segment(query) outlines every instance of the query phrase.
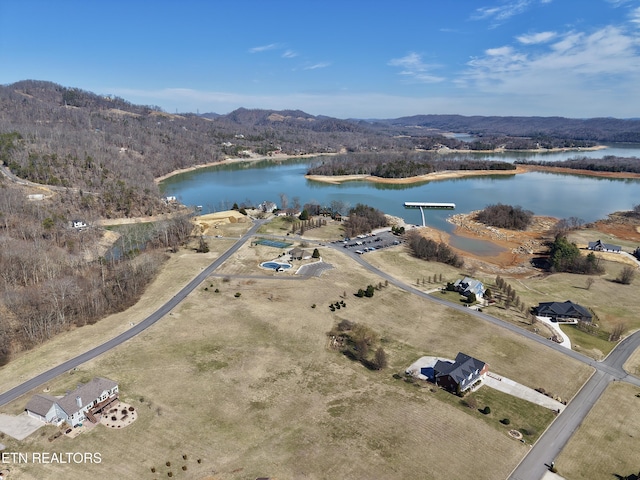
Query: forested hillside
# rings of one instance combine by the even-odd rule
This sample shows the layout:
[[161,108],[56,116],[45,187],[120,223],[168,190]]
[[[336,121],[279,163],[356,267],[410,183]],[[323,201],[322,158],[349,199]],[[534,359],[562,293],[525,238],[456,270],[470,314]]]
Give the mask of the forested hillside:
[[415,116],[384,120],[376,120],[369,123],[380,128],[399,129],[408,132],[415,131],[416,128],[455,132],[462,132],[485,136],[505,135],[515,137],[526,137],[558,139],[567,139],[608,143],[615,142],[640,142],[640,120],[634,119],[601,118],[581,119],[572,119],[561,117],[505,117],[483,116],[441,115],[415,115]]
[[[163,202],[154,178],[182,168],[255,154],[341,153],[316,166],[315,173],[332,174],[363,173],[396,178],[445,169],[514,168],[497,162],[480,164],[459,155],[437,155],[434,151],[517,149],[589,146],[596,141],[639,140],[640,121],[604,119],[586,120],[440,116],[425,116],[387,121],[344,120],[308,114],[298,110],[277,111],[240,109],[224,115],[163,112],[159,107],[136,105],[117,97],[92,93],[43,81],[28,80],[0,87],[0,202],[0,365],[15,353],[39,343],[72,326],[81,326],[134,303],[156,272],[168,251],[175,251],[191,233],[191,220],[176,207]],[[106,258],[97,245],[107,243],[108,233],[94,225],[100,218],[147,217],[163,213],[175,213],[171,219],[149,224],[142,233],[136,229],[120,231],[124,239],[117,257]],[[466,143],[442,133],[451,132],[482,134],[477,141]],[[86,221],[91,227],[81,230],[70,227],[72,218]],[[239,191],[239,201],[247,195]]]

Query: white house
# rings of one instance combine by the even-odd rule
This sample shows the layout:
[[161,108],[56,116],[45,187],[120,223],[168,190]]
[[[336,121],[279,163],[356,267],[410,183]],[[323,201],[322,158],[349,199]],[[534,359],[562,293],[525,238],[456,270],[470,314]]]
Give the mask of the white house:
[[30,399],[25,408],[27,414],[44,422],[59,425],[66,421],[71,425],[75,425],[87,419],[93,422],[97,421],[95,416],[114,401],[118,399],[118,383],[105,378],[96,377],[89,382],[80,386],[73,391],[60,398],[45,394],[36,394]]
[[88,226],[86,222],[82,220],[79,220],[75,219],[77,220],[72,220],[72,227],[78,229],[86,228]]
[[274,202],[268,201],[264,201],[259,205],[259,209],[264,212],[267,213],[271,213],[275,210],[277,210],[277,206]]

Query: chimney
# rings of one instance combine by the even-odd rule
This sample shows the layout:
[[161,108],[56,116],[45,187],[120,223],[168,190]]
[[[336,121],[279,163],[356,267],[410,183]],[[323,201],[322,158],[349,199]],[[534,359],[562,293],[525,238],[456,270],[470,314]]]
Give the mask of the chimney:
[[76,403],[79,408],[81,408],[83,406],[82,401],[80,396],[76,396]]

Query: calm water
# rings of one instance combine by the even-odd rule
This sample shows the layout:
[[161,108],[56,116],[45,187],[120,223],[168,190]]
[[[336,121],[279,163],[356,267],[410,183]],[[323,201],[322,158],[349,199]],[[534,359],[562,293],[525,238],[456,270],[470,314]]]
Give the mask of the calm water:
[[[203,213],[229,209],[235,203],[258,204],[266,200],[280,205],[280,194],[284,193],[291,204],[296,196],[302,204],[313,201],[323,205],[330,205],[332,201],[339,200],[351,206],[361,203],[373,206],[389,214],[403,217],[408,223],[421,224],[420,211],[403,208],[404,201],[433,202],[455,202],[455,213],[466,213],[496,203],[519,205],[540,215],[564,218],[575,216],[589,222],[606,217],[611,212],[630,209],[640,202],[640,180],[616,180],[582,176],[534,172],[518,175],[479,176],[409,185],[384,185],[361,181],[332,185],[309,181],[303,177],[313,160],[305,159],[281,163],[262,162],[251,164],[237,164],[208,168],[175,176],[161,183],[163,195],[174,195],[185,205],[203,205]],[[640,157],[640,145],[620,145],[613,148],[592,152],[567,152],[544,154],[479,154],[480,157],[508,161],[524,158],[553,161],[586,155],[592,158],[600,158],[609,155]],[[455,236],[451,241],[454,246],[479,253],[490,254],[497,250],[486,242],[472,242]],[[434,210],[425,213],[428,225],[450,232],[454,227],[445,220],[453,212]]]

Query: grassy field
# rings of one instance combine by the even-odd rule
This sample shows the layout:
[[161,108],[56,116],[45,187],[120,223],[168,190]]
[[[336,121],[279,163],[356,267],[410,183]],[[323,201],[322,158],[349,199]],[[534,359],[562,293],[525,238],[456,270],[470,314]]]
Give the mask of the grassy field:
[[[606,271],[605,275],[594,277],[594,284],[587,290],[586,276],[582,275],[563,273],[544,275],[521,279],[502,277],[510,284],[527,308],[524,314],[514,307],[507,310],[501,306],[489,307],[486,312],[530,330],[537,327],[546,337],[545,328],[540,325],[530,326],[526,311],[541,302],[570,300],[591,309],[599,316],[595,323],[599,323],[601,335],[596,336],[586,334],[570,326],[562,326],[563,332],[568,335],[574,345],[574,349],[597,359],[601,359],[615,347],[615,342],[608,342],[608,333],[612,331],[618,323],[623,323],[626,332],[631,332],[640,328],[640,318],[637,314],[637,301],[634,295],[634,285],[623,285],[613,282],[624,265],[616,262],[603,261]],[[412,285],[424,290],[432,290],[444,286],[446,282],[455,280],[469,274],[465,269],[455,269],[449,266],[435,262],[418,261],[410,256],[405,246],[367,254],[367,261]],[[495,293],[495,276],[476,272],[474,277],[481,281]],[[440,278],[441,274],[443,279],[442,283],[433,281],[434,277]],[[427,279],[426,284],[418,284],[418,279]],[[444,298],[454,300],[453,294],[447,294]],[[428,282],[430,276],[433,283]]]
[[640,408],[640,388],[617,382],[610,385],[556,460],[556,465],[559,474],[566,478],[574,480],[583,480],[614,478],[620,478],[633,474],[637,474],[640,469],[639,457],[640,447],[640,416],[637,412]]
[[[104,461],[98,465],[13,465],[16,478],[102,478],[106,475],[140,479],[167,478],[169,470],[175,478],[243,479],[264,476],[279,478],[450,478],[473,465],[474,479],[505,478],[529,448],[509,437],[499,419],[508,415],[514,428],[529,427],[539,433],[549,420],[548,413],[482,387],[476,394],[496,412],[487,417],[460,405],[459,399],[443,391],[417,387],[392,377],[424,354],[453,358],[459,350],[488,362],[491,370],[532,387],[539,387],[569,399],[590,375],[590,368],[501,329],[411,295],[391,286],[377,290],[373,298],[356,298],[354,292],[380,280],[338,252],[321,247],[322,259],[336,267],[319,278],[299,279],[290,274],[267,274],[256,265],[279,250],[247,245],[229,262],[160,322],[127,343],[48,385],[52,393],[61,394],[98,374],[118,381],[123,399],[138,409],[140,419],[120,432],[99,427],[75,439],[61,438],[49,443],[50,427],[21,442],[3,438],[8,451],[100,452]],[[341,318],[363,323],[379,334],[389,359],[389,368],[381,372],[370,371],[328,347],[327,333]],[[184,260],[191,262],[179,276],[167,267],[148,293],[170,298],[177,285],[199,270],[203,257],[185,253]],[[45,346],[38,355],[24,355],[41,367],[60,360],[62,344],[74,346],[93,332],[84,328],[68,334],[56,348]],[[0,371],[0,385],[15,383],[12,363]],[[25,397],[2,409],[8,413],[24,409]],[[327,305],[344,298],[347,307],[332,313]],[[17,370],[28,376],[26,359]],[[155,301],[146,295],[141,304]]]
[[630,373],[640,377],[640,349],[634,352],[627,362],[624,367],[626,371]]

